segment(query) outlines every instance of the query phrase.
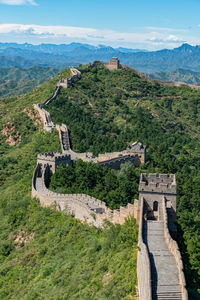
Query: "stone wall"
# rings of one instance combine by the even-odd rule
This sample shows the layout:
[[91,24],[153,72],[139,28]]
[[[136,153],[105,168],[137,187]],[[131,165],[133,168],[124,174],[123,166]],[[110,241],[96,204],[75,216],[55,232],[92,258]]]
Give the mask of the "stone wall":
[[32,197],[35,197],[39,199],[41,204],[46,207],[49,206],[54,205],[60,210],[66,210],[77,218],[89,224],[92,224],[98,227],[102,225],[104,220],[107,219],[112,223],[116,223],[123,224],[126,218],[135,214],[135,210],[137,209],[137,205],[132,204],[128,204],[126,207],[122,207],[118,210],[111,210],[106,206],[105,202],[99,200],[95,198],[85,194],[61,194],[50,191],[46,186],[46,181],[48,181],[49,172],[48,168],[43,165],[38,164],[34,172],[32,182]]
[[57,129],[59,133],[59,137],[61,145],[62,153],[66,153],[65,152],[70,150],[71,149],[69,135],[68,129],[66,125],[64,124],[60,125],[62,126],[56,125],[56,129]]
[[147,248],[143,240],[142,234],[143,228],[143,223],[144,205],[144,201],[143,196],[140,200],[140,208],[139,227],[138,246],[137,267],[138,286],[139,300],[151,300],[152,298],[151,277],[151,272],[150,261]]
[[42,108],[40,104],[33,104],[34,108],[39,114],[44,126],[44,128],[46,131],[50,131],[54,129],[55,127],[54,123],[52,122],[50,114],[44,109]]
[[56,99],[56,98],[60,92],[61,87],[62,86],[58,84],[55,89],[52,96],[49,98],[44,102],[44,105],[48,105],[49,104],[55,99]]
[[67,78],[61,78],[58,82],[52,96],[45,101],[44,104],[44,105],[48,105],[49,104],[59,95],[61,87],[62,88],[67,88],[71,86],[73,82],[75,82],[80,79],[81,75],[81,72],[77,69],[71,67],[70,69],[71,73],[71,77]]
[[81,78],[81,73],[78,69],[71,67],[70,66],[71,76],[72,77],[67,78],[63,78],[58,82],[57,86],[60,86],[64,88],[69,88],[72,84],[73,83],[77,81]]
[[119,169],[120,169],[121,164],[128,162],[130,162],[134,164],[136,166],[137,166],[141,163],[140,162],[137,155],[135,156],[131,155],[133,156],[131,156],[126,155],[122,156],[111,159],[105,161],[99,162],[100,165],[104,167],[107,167],[118,170]]
[[[105,219],[113,223],[123,224],[126,218],[130,216],[134,216],[139,226],[138,253],[137,262],[139,300],[152,300],[151,274],[150,261],[147,247],[144,242],[142,233],[144,221],[144,215],[146,207],[153,210],[155,201],[159,203],[158,215],[163,213],[164,225],[164,238],[171,253],[174,255],[178,269],[182,295],[182,300],[188,300],[187,291],[185,287],[185,280],[182,261],[179,249],[177,244],[171,237],[169,233],[168,225],[171,221],[176,222],[176,181],[174,173],[170,175],[164,174],[141,174],[139,189],[139,200],[135,200],[133,205],[129,203],[126,207],[120,207],[120,209],[112,210],[108,208],[104,202],[85,194],[61,194],[50,191],[47,187],[52,173],[54,173],[58,165],[62,163],[66,164],[71,164],[74,160],[79,159],[89,162],[99,163],[103,166],[118,169],[123,162],[130,161],[137,165],[145,162],[146,156],[146,147],[137,141],[127,147],[127,149],[121,152],[117,152],[101,154],[95,158],[92,153],[77,153],[72,150],[70,146],[69,136],[67,126],[63,124],[56,127],[59,132],[59,135],[63,154],[57,153],[51,153],[38,155],[37,166],[34,172],[32,180],[32,197],[38,198],[42,206],[49,206],[53,205],[59,210],[64,210],[84,222],[98,227],[102,226]],[[90,64],[87,69],[80,71],[74,68],[70,68],[72,76],[66,79],[61,79],[56,88],[52,97],[46,100],[44,104],[47,104],[57,97],[61,87],[69,87],[72,83],[80,78],[81,73],[83,73],[96,64]],[[50,114],[38,105],[33,106],[38,111],[43,122],[45,130],[51,130],[55,127],[51,119]],[[119,62],[115,57],[107,64],[99,63],[109,69],[114,70],[119,68]],[[167,211],[171,213],[167,215]]]
[[183,264],[181,256],[180,251],[176,242],[176,241],[171,238],[168,227],[168,217],[166,207],[166,200],[164,196],[162,200],[163,212],[164,230],[164,237],[165,241],[168,246],[169,251],[174,255],[178,271],[179,275],[179,282],[181,287],[182,299],[183,300],[188,300],[188,294],[187,294],[185,278],[183,270]]
[[133,143],[128,146],[126,150],[126,154],[129,155],[136,155],[137,153],[140,163],[145,163],[146,161],[146,146],[144,145],[142,145],[142,143],[138,141],[137,141]]

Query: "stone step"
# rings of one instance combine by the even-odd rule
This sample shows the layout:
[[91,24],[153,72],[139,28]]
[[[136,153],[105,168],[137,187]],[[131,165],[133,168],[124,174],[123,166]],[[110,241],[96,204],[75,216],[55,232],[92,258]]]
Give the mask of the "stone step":
[[152,300],[182,300],[182,296],[180,295],[168,295],[170,296],[166,295],[153,295]]
[[158,299],[182,299],[182,297],[181,293],[165,293],[167,294],[163,293],[159,293],[157,294],[153,294],[153,297],[156,297],[157,295]]
[[150,255],[157,256],[164,256],[162,257],[168,256],[173,257],[172,253],[170,252],[169,252],[168,248],[166,249],[157,249],[153,251],[153,253],[150,252],[149,255],[152,256]]
[[169,250],[164,238],[164,225],[163,221],[149,221],[145,222],[144,221],[143,234],[144,241],[148,248],[151,267],[152,289],[153,300],[157,299],[168,300],[177,300],[181,299],[181,295],[180,291],[178,271],[174,257]]
[[154,285],[152,282],[152,289],[153,293],[164,294],[177,293],[181,293],[181,289],[179,284],[161,285]]

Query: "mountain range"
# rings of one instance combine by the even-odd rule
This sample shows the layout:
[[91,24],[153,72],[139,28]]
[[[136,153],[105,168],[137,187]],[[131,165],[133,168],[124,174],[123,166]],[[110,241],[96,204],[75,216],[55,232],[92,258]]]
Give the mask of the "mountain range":
[[35,45],[24,43],[26,44],[8,43],[0,43],[0,67],[7,67],[14,66],[27,68],[35,65],[46,66],[52,66],[61,69],[71,65],[76,66],[80,64],[86,64],[95,60],[108,61],[111,57],[116,56],[120,59],[120,62],[145,73],[166,72],[170,72],[180,68],[200,72],[200,46],[192,46],[188,44],[184,44],[177,48],[171,50],[167,49],[156,51],[149,51],[137,49],[131,49],[119,47],[120,48],[114,48],[102,45],[94,46],[86,44],[77,43],[54,45],[56,44],[45,44]]
[[180,82],[188,84],[196,85],[200,85],[200,72],[196,72],[189,70],[181,69],[177,69],[177,70],[170,72],[159,72],[147,75],[150,77],[150,78],[161,81],[174,82]]

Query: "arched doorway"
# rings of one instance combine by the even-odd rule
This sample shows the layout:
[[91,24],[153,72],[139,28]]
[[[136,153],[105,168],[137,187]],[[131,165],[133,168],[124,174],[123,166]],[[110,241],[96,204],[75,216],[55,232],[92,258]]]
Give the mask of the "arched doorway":
[[156,212],[158,211],[158,201],[154,201],[153,204],[153,211]]

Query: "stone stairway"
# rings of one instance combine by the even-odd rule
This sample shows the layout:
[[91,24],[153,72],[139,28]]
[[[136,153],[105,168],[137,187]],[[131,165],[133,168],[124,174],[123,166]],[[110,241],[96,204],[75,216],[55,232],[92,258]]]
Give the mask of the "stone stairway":
[[163,221],[151,221],[149,220],[144,222],[143,231],[143,237],[144,241],[147,246],[149,254],[151,267],[152,293],[152,300],[181,300],[182,298],[179,282],[178,269],[177,270],[175,259],[171,252],[170,252],[164,239],[164,228]]
[[61,132],[62,143],[63,149],[64,151],[69,150],[70,150],[70,144],[68,131],[64,131],[66,132]]

